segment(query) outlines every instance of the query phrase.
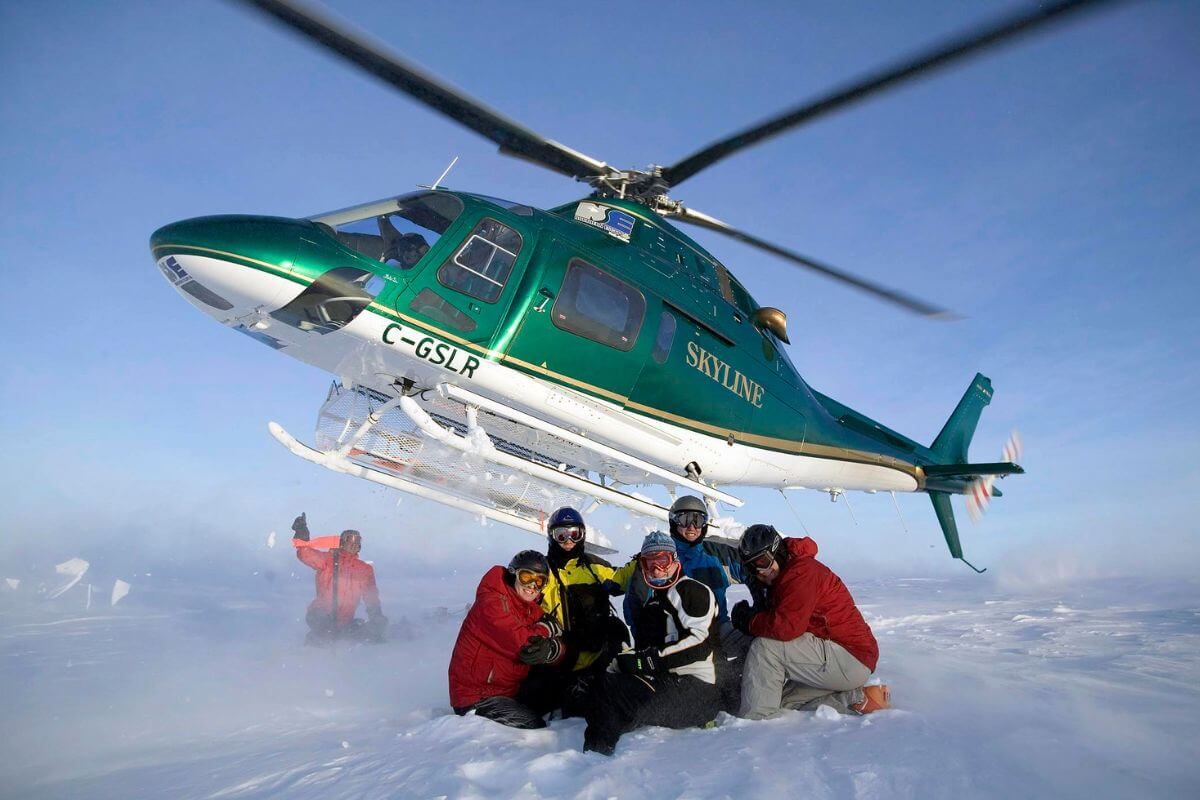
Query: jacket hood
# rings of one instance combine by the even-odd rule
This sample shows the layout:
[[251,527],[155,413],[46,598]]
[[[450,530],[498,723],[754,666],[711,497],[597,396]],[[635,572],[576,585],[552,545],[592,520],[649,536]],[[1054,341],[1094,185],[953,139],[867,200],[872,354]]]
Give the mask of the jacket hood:
[[795,559],[815,557],[818,551],[818,547],[814,540],[808,537],[784,537],[784,544],[787,549],[789,561]]

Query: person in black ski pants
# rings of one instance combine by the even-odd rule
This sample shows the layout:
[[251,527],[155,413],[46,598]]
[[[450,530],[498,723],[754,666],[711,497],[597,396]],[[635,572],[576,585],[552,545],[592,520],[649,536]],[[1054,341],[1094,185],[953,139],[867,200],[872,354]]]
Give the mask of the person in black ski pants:
[[647,724],[679,729],[703,725],[715,719],[719,708],[714,659],[714,624],[718,607],[712,591],[701,582],[683,576],[674,541],[666,533],[654,532],[645,537],[638,559],[640,574],[652,591],[634,601],[632,612],[636,621],[635,650],[618,654],[615,661],[617,672],[603,673],[586,706],[584,750],[611,756],[621,735]]

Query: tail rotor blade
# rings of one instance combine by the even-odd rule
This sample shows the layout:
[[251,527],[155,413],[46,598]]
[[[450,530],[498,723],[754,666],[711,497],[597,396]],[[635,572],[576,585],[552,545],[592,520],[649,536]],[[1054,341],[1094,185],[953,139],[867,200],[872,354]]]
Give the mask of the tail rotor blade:
[[[972,522],[977,523],[981,520],[988,507],[991,497],[995,496],[993,487],[997,476],[991,475],[982,477],[971,483],[965,493],[967,510]],[[1015,464],[1022,455],[1023,447],[1018,431],[1014,430],[1002,449],[1002,457],[1003,461]]]

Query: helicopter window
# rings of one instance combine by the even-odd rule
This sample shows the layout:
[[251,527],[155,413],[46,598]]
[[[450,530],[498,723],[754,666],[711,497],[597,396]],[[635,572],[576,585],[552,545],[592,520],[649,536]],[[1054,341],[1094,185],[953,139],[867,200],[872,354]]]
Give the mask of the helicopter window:
[[559,294],[552,310],[552,321],[556,327],[623,351],[628,351],[633,348],[644,317],[646,302],[638,290],[585,262],[574,258],[570,263]]
[[441,193],[422,193],[398,198],[382,207],[377,203],[362,208],[374,214],[353,220],[353,211],[340,212],[312,219],[320,228],[327,229],[333,226],[334,236],[341,244],[365,257],[407,270],[413,268],[434,245],[463,210],[462,202],[452,195]]
[[478,223],[465,242],[438,270],[438,279],[444,286],[492,304],[498,300],[516,260],[522,244],[521,236],[513,229],[493,219],[485,218]]
[[464,313],[431,290],[426,288],[417,295],[410,304],[410,310],[452,327],[462,332],[472,332],[476,327],[476,322],[471,317]]
[[659,328],[652,354],[654,361],[659,364],[665,363],[670,353],[676,328],[676,318],[671,312],[664,310],[661,315]]
[[324,273],[287,305],[270,314],[273,318],[302,331],[313,332],[323,335],[340,329],[351,322],[369,305],[386,284],[383,278],[367,271],[351,267],[339,267]]

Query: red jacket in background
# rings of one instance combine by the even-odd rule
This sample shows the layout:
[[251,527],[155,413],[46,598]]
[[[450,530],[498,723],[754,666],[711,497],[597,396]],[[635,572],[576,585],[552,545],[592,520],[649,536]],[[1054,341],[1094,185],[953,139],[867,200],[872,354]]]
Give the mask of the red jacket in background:
[[534,635],[547,636],[548,628],[537,623],[543,613],[539,603],[523,601],[504,579],[505,568],[498,565],[491,568],[483,577],[477,589],[475,601],[464,619],[453,650],[449,667],[449,687],[451,706],[457,709],[469,707],[490,696],[513,697],[530,670],[529,666],[517,660],[518,651]]
[[338,560],[338,590],[336,624],[340,626],[348,625],[353,619],[358,603],[362,601],[371,616],[382,613],[373,567],[357,557],[335,549],[325,553],[315,548],[332,539],[335,545],[338,537],[326,537],[312,542],[293,539],[298,559],[316,571],[315,582],[316,596],[308,608],[333,613],[333,585],[335,552]]
[[808,633],[837,643],[873,672],[878,662],[878,645],[870,628],[863,618],[847,588],[838,576],[816,559],[817,545],[810,537],[783,539],[788,557],[773,585],[766,588],[766,605],[750,619],[749,630],[752,635],[784,641],[789,641]]

